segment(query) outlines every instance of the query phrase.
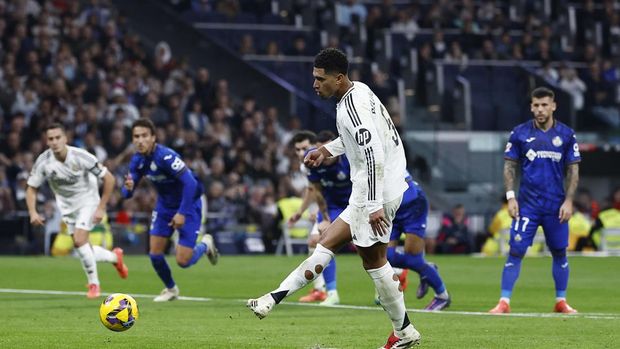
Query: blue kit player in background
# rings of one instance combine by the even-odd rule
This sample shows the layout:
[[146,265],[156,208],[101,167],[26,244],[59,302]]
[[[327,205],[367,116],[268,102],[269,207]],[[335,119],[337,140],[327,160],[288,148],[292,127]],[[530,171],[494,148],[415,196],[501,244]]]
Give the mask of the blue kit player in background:
[[[540,87],[531,92],[531,111],[535,118],[515,127],[511,134],[505,150],[504,180],[509,213],[513,218],[510,233],[510,251],[503,270],[501,286],[501,298],[496,307],[490,310],[490,313],[510,313],[510,299],[514,285],[519,275],[522,260],[536,233],[539,226],[543,227],[546,243],[553,257],[552,272],[555,283],[556,297],[555,312],[571,314],[578,312],[567,304],[566,295],[569,273],[569,266],[566,254],[568,243],[568,221],[573,211],[573,198],[578,185],[580,154],[574,131],[564,124],[554,119],[553,114],[556,108],[553,91]],[[518,199],[514,192],[517,167],[521,168],[521,178]]]
[[130,198],[135,187],[142,177],[147,177],[154,185],[158,194],[156,206],[152,214],[149,243],[150,247],[149,255],[153,266],[165,286],[164,290],[153,300],[159,302],[175,300],[179,294],[179,289],[172,278],[171,271],[165,259],[164,252],[169,239],[176,229],[179,233],[179,239],[176,251],[176,261],[179,266],[186,268],[196,263],[204,253],[212,264],[217,264],[218,254],[211,235],[205,234],[200,243],[196,243],[201,226],[202,206],[201,198],[203,191],[201,184],[175,151],[164,146],[156,143],[156,128],[150,119],[142,118],[135,121],[132,127],[132,141],[137,150],[130,161],[129,173],[126,177],[122,192],[123,198]]
[[[309,182],[307,189],[312,194],[307,197],[314,197],[319,207],[319,213],[317,219],[317,229],[313,229],[309,238],[309,247],[315,247],[321,234],[340,214],[347,207],[352,189],[352,184],[350,176],[350,165],[346,156],[342,155],[337,157],[326,159],[321,166],[309,169],[307,177]],[[336,270],[336,262],[334,257],[322,272],[324,279],[327,296],[319,305],[337,305],[340,301],[337,289]],[[316,147],[311,147],[304,152],[303,157],[310,150],[328,143],[337,137],[333,132],[324,129],[316,137]],[[289,222],[294,223],[301,217],[308,205],[304,204],[291,218]],[[297,134],[302,135],[311,131],[303,131]],[[300,142],[294,142],[297,150]],[[314,294],[302,297],[301,301]]]
[[[410,174],[406,170],[405,179],[408,184],[408,188],[404,193],[402,201],[393,221],[393,226],[387,251],[387,259],[393,267],[402,268],[405,275],[408,269],[414,270],[420,277],[420,283],[415,296],[419,299],[423,298],[427,293],[430,285],[436,293],[433,299],[424,310],[438,311],[447,308],[451,302],[448,292],[438,272],[435,264],[427,262],[424,257],[425,245],[424,239],[425,235],[429,205],[425,194],[421,187],[413,180]],[[403,253],[396,250],[402,233],[406,234]],[[401,279],[401,287],[406,288],[406,282]],[[379,304],[381,300],[376,297],[375,301]]]

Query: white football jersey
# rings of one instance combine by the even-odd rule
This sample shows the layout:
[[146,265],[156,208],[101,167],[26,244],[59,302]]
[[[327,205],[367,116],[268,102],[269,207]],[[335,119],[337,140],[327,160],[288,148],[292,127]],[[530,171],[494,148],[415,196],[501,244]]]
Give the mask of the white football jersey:
[[353,86],[346,92],[337,105],[336,127],[340,136],[324,146],[334,157],[345,153],[349,160],[351,168],[352,193],[349,200],[349,204],[358,207],[366,207],[370,214],[382,208],[384,204],[398,198],[408,187],[402,174],[406,171],[406,160],[402,142],[387,111],[378,98],[367,85],[360,82],[353,82]]
[[55,194],[57,204],[63,216],[71,213],[80,207],[89,204],[98,204],[100,199],[97,178],[103,178],[107,171],[106,167],[100,164],[95,156],[82,149],[67,145],[68,151],[64,162],[57,160],[49,148],[45,151],[37,158],[27,182],[29,186],[37,188],[46,180]]

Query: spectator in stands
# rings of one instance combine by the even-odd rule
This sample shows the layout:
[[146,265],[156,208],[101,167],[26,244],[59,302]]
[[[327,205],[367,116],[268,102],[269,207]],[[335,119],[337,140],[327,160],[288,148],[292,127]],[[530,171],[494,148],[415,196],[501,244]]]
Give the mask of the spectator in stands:
[[434,59],[443,59],[446,55],[448,50],[448,46],[444,39],[444,35],[442,30],[435,30],[433,34],[432,55]]
[[366,18],[368,13],[366,8],[363,4],[359,4],[357,0],[340,0],[336,2],[336,24],[345,32],[349,32],[354,24],[365,23]]
[[588,88],[585,101],[587,107],[589,107],[591,114],[606,125],[615,128],[620,127],[620,114],[615,104],[614,98],[615,96],[615,92],[610,84],[602,78],[602,73],[599,64],[597,62],[590,64],[589,76],[586,81]]
[[573,100],[573,106],[576,111],[581,111],[584,107],[584,95],[587,90],[587,86],[578,76],[574,68],[565,67],[560,70],[560,77],[559,86],[571,95]]
[[403,11],[398,11],[396,20],[392,22],[391,29],[393,32],[400,33],[404,34],[408,41],[412,41],[419,29],[419,27],[414,17],[411,8]]
[[597,218],[600,211],[600,207],[598,203],[592,196],[589,190],[585,188],[581,188],[576,192],[575,199],[575,208],[591,220],[595,220]]
[[542,61],[542,67],[537,70],[537,74],[538,74],[543,78],[548,81],[554,84],[558,82],[559,78],[559,74],[557,70],[551,65],[551,61],[547,59],[546,59]]
[[[604,229],[620,229],[620,209],[613,207],[611,207],[600,212],[599,216],[593,224],[589,234],[589,242],[584,244],[582,239],[577,244],[577,250],[580,250],[581,248],[590,246],[590,242],[597,249],[601,249],[601,237],[604,233]],[[615,249],[620,248],[620,235],[615,234],[612,236],[608,236],[605,238],[608,249],[610,245]]]
[[184,124],[185,128],[193,130],[200,135],[204,134],[207,130],[209,126],[209,121],[207,115],[203,111],[202,104],[200,100],[194,100],[191,106],[191,110],[185,113]]
[[494,44],[492,40],[490,39],[484,39],[482,45],[482,49],[479,58],[483,60],[497,60],[498,58],[497,52],[495,50]]
[[238,51],[240,55],[256,54],[256,50],[254,46],[254,41],[253,36],[249,34],[244,34],[246,35],[243,35],[239,44],[239,48]]
[[280,48],[277,42],[273,40],[272,40],[267,43],[267,45],[265,51],[265,55],[266,55],[272,58],[277,58],[281,56]]
[[16,209],[16,205],[13,199],[13,194],[9,183],[6,176],[6,169],[4,165],[0,165],[0,212],[7,213]]
[[473,240],[467,225],[468,221],[466,215],[465,208],[462,204],[458,204],[453,207],[451,214],[444,214],[441,227],[436,238],[436,252],[440,254],[465,254],[473,252]]
[[506,60],[511,58],[512,52],[512,39],[508,31],[504,31],[501,35],[499,39],[495,43],[495,50],[497,54],[498,59]]
[[310,55],[310,54],[307,47],[306,39],[303,35],[299,35],[294,38],[291,48],[287,51],[287,55],[294,56],[306,56]]
[[462,51],[461,47],[459,42],[455,40],[450,45],[450,49],[445,58],[446,62],[460,64],[463,69],[467,66],[468,58],[467,54]]

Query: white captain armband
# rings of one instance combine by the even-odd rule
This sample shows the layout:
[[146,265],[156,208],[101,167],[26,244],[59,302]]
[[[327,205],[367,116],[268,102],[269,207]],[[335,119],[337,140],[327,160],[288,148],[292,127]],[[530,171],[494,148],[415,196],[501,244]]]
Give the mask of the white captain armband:
[[511,190],[506,192],[506,199],[509,200],[515,198],[515,192]]

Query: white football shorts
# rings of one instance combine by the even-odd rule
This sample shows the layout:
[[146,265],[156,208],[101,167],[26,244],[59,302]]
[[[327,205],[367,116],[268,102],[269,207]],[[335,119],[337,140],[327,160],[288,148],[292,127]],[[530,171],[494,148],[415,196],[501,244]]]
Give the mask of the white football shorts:
[[93,222],[93,216],[95,212],[98,205],[87,205],[81,207],[69,214],[63,215],[62,219],[67,226],[69,235],[73,235],[75,229],[80,229],[88,231],[92,230],[95,224]]
[[402,200],[402,195],[397,198],[383,205],[383,207],[386,219],[389,221],[388,232],[382,236],[375,235],[368,221],[369,217],[369,213],[365,207],[361,208],[349,205],[347,207],[339,216],[339,217],[350,226],[352,237],[352,241],[356,246],[365,247],[369,247],[378,242],[386,243],[386,245],[389,241],[392,228],[392,220],[393,220]]

